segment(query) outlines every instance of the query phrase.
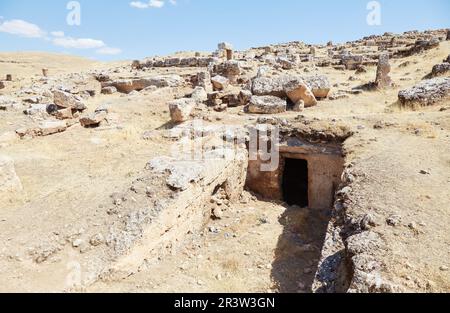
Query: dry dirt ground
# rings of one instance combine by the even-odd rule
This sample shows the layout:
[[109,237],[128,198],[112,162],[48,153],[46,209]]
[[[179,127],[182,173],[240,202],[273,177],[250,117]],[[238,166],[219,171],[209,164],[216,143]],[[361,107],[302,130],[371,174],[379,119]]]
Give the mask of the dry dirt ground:
[[[345,123],[355,129],[355,135],[345,143],[346,159],[360,175],[352,189],[358,200],[357,209],[364,213],[371,212],[376,221],[375,232],[380,233],[391,249],[380,257],[387,266],[385,275],[405,290],[450,292],[450,284],[450,245],[450,110],[442,111],[450,101],[416,111],[401,111],[394,105],[399,90],[413,85],[450,53],[450,42],[446,42],[424,55],[392,61],[392,77],[397,86],[387,90],[351,95],[349,99],[320,101],[318,106],[301,112],[305,118],[325,127],[334,120]],[[171,140],[165,137],[169,116],[166,103],[175,96],[190,91],[167,88],[137,96],[119,95],[101,95],[88,102],[89,110],[108,102],[111,111],[120,115],[120,127],[109,129],[85,129],[77,125],[60,134],[28,140],[10,140],[0,147],[0,153],[14,159],[17,173],[24,187],[20,199],[0,202],[0,291],[64,291],[66,279],[71,270],[67,264],[85,256],[68,247],[48,263],[39,265],[30,260],[29,250],[52,234],[56,240],[68,240],[59,236],[59,231],[73,238],[89,230],[102,227],[105,203],[111,203],[110,195],[128,188],[130,183],[153,157],[170,154]],[[270,202],[245,193],[241,202],[229,205],[222,220],[211,220],[202,231],[187,235],[181,248],[170,255],[146,261],[138,273],[125,279],[101,281],[79,291],[116,292],[309,292],[314,277],[330,213],[313,211],[303,208],[290,208],[281,203]],[[0,77],[10,72],[19,79],[12,88],[25,87],[29,77],[40,74],[41,68],[45,67],[55,74],[111,66],[74,57],[36,53],[5,54],[0,53]],[[338,71],[328,68],[318,68],[334,83],[348,82],[351,88],[371,81],[375,76],[375,68],[371,67],[367,73],[356,76],[357,81],[348,81],[355,71]],[[254,124],[255,116],[239,113],[243,108],[234,108],[225,113],[210,112],[215,124]],[[0,112],[0,134],[11,132],[27,124],[28,118],[19,112]],[[385,219],[398,214],[402,222],[396,227],[388,226]],[[289,112],[278,116],[294,119],[299,113]],[[154,72],[166,74],[177,71],[161,69]],[[399,67],[406,59],[412,62],[408,67]],[[379,121],[384,125],[380,130],[373,127]],[[7,94],[9,90],[1,90],[0,94]]]

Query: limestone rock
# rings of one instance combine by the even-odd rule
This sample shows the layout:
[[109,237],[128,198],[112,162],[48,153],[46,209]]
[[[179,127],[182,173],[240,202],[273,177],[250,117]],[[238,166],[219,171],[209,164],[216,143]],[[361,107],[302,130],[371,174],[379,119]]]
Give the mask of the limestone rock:
[[425,80],[410,88],[405,90],[400,91],[398,96],[400,102],[403,106],[407,106],[414,107],[417,105],[421,106],[425,106],[432,105],[443,100],[450,98],[450,77],[443,77],[441,78],[437,78]]
[[196,100],[188,98],[183,98],[181,99],[180,99],[169,102],[169,106],[170,114],[172,122],[177,123],[181,123],[186,121],[190,119],[190,115],[195,107],[196,105]]
[[229,84],[229,80],[225,77],[218,75],[211,79],[211,81],[215,90],[223,90],[227,88]]
[[435,77],[444,75],[448,75],[450,72],[450,63],[444,62],[446,63],[441,63],[434,66],[431,73],[430,77]]
[[267,114],[275,114],[285,112],[287,105],[286,101],[280,98],[272,96],[252,96],[249,103],[248,108],[248,113]]
[[80,118],[80,122],[81,126],[86,127],[94,127],[99,125],[107,116],[107,111],[103,111],[100,111],[85,115]]
[[203,87],[196,87],[192,93],[191,96],[191,98],[200,103],[208,100],[208,95],[206,91]]
[[54,99],[54,103],[60,107],[65,108],[73,108],[71,109],[82,111],[86,109],[85,105],[80,97],[61,90],[54,90],[53,93]]
[[314,95],[317,99],[322,99],[327,98],[329,93],[331,89],[331,84],[326,75],[312,75],[314,76],[304,77],[304,80],[306,84],[311,90]]
[[67,129],[67,125],[66,122],[62,121],[45,121],[41,123],[40,123],[38,128],[37,131],[37,135],[42,136],[46,136],[65,131]]
[[117,92],[117,88],[113,86],[109,86],[102,88],[102,89],[101,93],[104,94],[113,94]]
[[314,95],[307,85],[303,81],[299,80],[295,80],[288,83],[285,87],[285,91],[288,97],[293,103],[298,103],[301,99],[304,103],[305,107],[309,107],[317,105],[317,101]]
[[130,93],[133,91],[140,91],[148,87],[153,86],[158,88],[171,87],[177,87],[181,85],[183,81],[181,77],[177,75],[171,75],[167,76],[154,76],[145,78],[125,79],[117,80],[112,82],[111,85],[115,87],[119,92],[126,93]]

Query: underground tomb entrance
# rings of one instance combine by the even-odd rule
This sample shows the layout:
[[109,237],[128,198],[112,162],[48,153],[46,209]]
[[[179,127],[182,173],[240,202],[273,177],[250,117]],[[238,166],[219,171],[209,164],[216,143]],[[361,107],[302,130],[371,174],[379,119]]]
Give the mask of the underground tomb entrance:
[[247,189],[258,194],[264,199],[271,200],[283,201],[290,205],[295,205],[306,208],[313,209],[331,209],[333,205],[335,192],[340,184],[344,165],[344,160],[341,145],[335,144],[313,144],[297,138],[289,138],[286,142],[280,145],[279,150],[279,164],[274,171],[263,171],[262,166],[265,162],[260,159],[249,161],[246,184]]
[[296,205],[300,207],[309,207],[308,192],[309,188],[308,181],[308,161],[301,159],[291,159],[287,158],[289,159],[285,159],[285,164],[284,168],[282,185],[283,197],[284,202],[291,206]]
[[[320,272],[320,261],[335,199],[335,193],[341,183],[341,178],[344,167],[344,158],[342,150],[342,144],[327,142],[312,143],[299,137],[281,138],[279,149],[279,165],[272,171],[263,171],[261,165],[270,162],[259,159],[249,161],[246,184],[246,188],[259,196],[260,202],[270,201],[285,207],[284,213],[280,216],[278,221],[283,230],[279,236],[274,252],[271,275],[273,282],[280,292],[295,293],[299,291],[299,282],[303,288],[302,292],[314,291],[316,274]],[[344,282],[341,287],[341,278],[345,280],[346,275],[339,272],[338,284],[335,289],[344,291],[348,289]],[[340,260],[336,266],[340,268]]]

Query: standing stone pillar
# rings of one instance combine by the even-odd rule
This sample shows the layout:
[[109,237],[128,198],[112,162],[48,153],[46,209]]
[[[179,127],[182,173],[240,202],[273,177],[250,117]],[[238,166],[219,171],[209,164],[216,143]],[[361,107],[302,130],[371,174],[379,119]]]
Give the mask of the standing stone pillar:
[[6,77],[6,81],[12,81],[12,75],[11,74],[7,74]]
[[233,50],[229,49],[227,49],[226,52],[226,56],[227,60],[232,60],[233,58]]
[[392,87],[393,83],[389,74],[391,70],[391,67],[389,61],[389,55],[388,53],[384,53],[380,55],[377,70],[376,78],[375,83],[378,88]]
[[43,70],[42,68],[42,73],[44,77],[47,77],[48,75],[48,69],[44,68]]

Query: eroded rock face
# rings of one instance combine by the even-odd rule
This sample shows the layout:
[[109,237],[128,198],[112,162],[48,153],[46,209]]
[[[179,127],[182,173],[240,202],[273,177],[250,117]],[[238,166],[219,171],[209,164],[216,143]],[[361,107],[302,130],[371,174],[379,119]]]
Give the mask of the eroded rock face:
[[437,78],[425,80],[410,88],[399,92],[399,99],[400,103],[404,106],[412,107],[419,106],[426,106],[434,104],[450,97],[450,77],[444,77],[442,78]]
[[14,161],[10,158],[6,156],[0,155],[0,195],[3,197],[7,197],[14,193],[21,192],[23,188],[20,180],[15,171]]
[[275,114],[285,112],[287,105],[286,101],[280,98],[272,96],[252,96],[249,103],[248,108],[248,113],[265,114]]

